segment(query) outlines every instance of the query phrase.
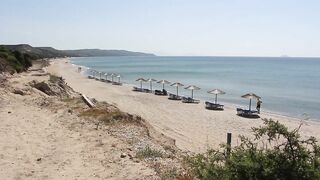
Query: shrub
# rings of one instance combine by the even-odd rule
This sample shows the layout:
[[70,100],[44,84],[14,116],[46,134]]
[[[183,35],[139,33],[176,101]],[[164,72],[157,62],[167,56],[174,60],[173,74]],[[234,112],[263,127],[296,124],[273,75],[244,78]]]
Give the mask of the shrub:
[[152,149],[148,146],[147,146],[143,149],[138,151],[136,155],[136,157],[140,159],[151,158],[163,157],[163,153],[161,151]]
[[[255,138],[252,140],[244,136],[240,136],[241,141],[240,145],[232,149],[229,156],[226,155],[227,146],[223,145],[221,149],[217,150],[209,150],[204,154],[199,154],[189,157],[188,160],[195,175],[201,179],[284,179],[282,180],[291,179],[320,179],[320,148],[315,138],[311,137],[305,140],[301,140],[299,133],[300,126],[296,129],[289,131],[288,128],[276,121],[264,119],[264,126],[260,126],[259,128],[252,128],[253,134]],[[264,142],[265,138],[267,142]]]

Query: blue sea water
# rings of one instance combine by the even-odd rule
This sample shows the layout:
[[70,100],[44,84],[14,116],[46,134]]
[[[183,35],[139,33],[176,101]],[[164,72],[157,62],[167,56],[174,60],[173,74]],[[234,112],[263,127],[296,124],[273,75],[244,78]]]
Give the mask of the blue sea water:
[[[265,57],[164,57],[158,56],[154,57],[93,57],[71,58],[73,64],[84,66],[93,69],[104,72],[121,74],[123,82],[139,85],[135,80],[139,77],[161,79],[165,79],[174,82],[180,82],[185,85],[196,85],[202,89],[195,92],[195,98],[206,100],[214,99],[213,95],[207,93],[208,90],[218,88],[226,92],[226,94],[219,96],[219,102],[233,104],[244,107],[248,107],[248,99],[241,98],[240,96],[249,92],[253,92],[262,97],[262,110],[264,110],[300,118],[304,118],[308,117],[315,120],[320,120],[320,58],[291,58],[281,57],[277,58]],[[179,94],[190,95],[191,91],[185,90],[182,86],[179,90]],[[174,88],[167,85],[167,90],[175,92]],[[158,89],[162,87],[160,84],[154,83],[154,87]],[[150,86],[147,83],[143,85],[147,88]]]

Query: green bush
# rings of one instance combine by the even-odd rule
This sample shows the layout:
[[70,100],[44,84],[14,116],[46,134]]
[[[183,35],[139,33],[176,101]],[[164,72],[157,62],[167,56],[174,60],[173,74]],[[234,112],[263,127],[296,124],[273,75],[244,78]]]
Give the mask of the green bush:
[[241,141],[240,145],[232,149],[229,156],[227,156],[227,146],[223,145],[221,149],[217,150],[209,150],[204,154],[199,154],[189,157],[188,160],[195,175],[200,179],[257,179],[272,179],[287,180],[304,179],[309,180],[316,179],[320,179],[320,148],[315,138],[311,137],[305,140],[302,140],[298,132],[300,127],[291,131],[286,127],[278,122],[271,120],[264,119],[264,126],[257,128],[252,128],[253,133],[255,138],[252,140],[244,136],[240,136]]
[[5,67],[7,68],[5,69],[0,68],[0,71],[9,71],[13,70],[19,73],[20,72],[27,70],[28,68],[32,66],[32,60],[36,58],[35,56],[26,53],[24,54],[18,51],[14,51],[12,52],[7,49],[3,47],[0,47],[0,58],[2,58],[6,61],[4,62],[0,62],[3,64],[8,64],[10,65]]

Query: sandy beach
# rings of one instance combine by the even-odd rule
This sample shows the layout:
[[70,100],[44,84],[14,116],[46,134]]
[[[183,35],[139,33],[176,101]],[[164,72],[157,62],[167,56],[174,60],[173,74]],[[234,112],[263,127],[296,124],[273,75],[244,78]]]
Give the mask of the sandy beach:
[[225,107],[225,111],[212,111],[204,109],[204,101],[197,104],[185,104],[178,101],[171,101],[164,97],[156,96],[152,94],[142,93],[132,91],[132,87],[128,85],[118,86],[112,85],[107,83],[89,79],[77,72],[77,67],[73,65],[66,59],[53,60],[48,68],[48,72],[64,78],[68,84],[76,91],[101,101],[105,101],[118,107],[123,111],[140,116],[145,119],[158,131],[171,138],[175,139],[177,147],[184,151],[201,152],[205,151],[209,147],[218,147],[219,144],[226,142],[226,135],[228,132],[232,133],[232,145],[238,145],[238,135],[251,135],[250,127],[256,127],[262,124],[262,118],[271,118],[279,121],[292,129],[298,127],[300,123],[303,123],[300,132],[303,137],[315,136],[316,138],[320,138],[320,123],[313,121],[302,120],[270,113],[261,112],[260,119],[249,119],[237,116],[235,108],[230,105]]

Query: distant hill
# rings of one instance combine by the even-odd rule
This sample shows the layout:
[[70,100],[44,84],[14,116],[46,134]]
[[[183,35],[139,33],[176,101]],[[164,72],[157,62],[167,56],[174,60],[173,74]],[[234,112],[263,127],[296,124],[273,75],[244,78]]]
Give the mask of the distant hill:
[[40,58],[44,58],[63,57],[67,56],[72,57],[89,57],[108,56],[156,56],[153,54],[151,54],[139,52],[135,52],[123,50],[110,50],[90,49],[70,50],[58,50],[51,47],[33,47],[27,44],[20,44],[16,45],[0,45],[1,46],[12,51],[18,51],[22,53],[26,53],[31,54]]
[[1,46],[9,50],[14,51],[18,51],[22,53],[32,54],[33,55],[39,58],[46,58],[63,57],[68,56],[67,54],[62,51],[49,47],[33,47],[27,44],[20,44],[16,45],[0,45]]
[[139,52],[135,52],[123,50],[110,50],[92,49],[81,49],[79,50],[65,50],[61,51],[71,56],[74,57],[86,57],[105,56],[156,56],[153,54],[151,54]]

